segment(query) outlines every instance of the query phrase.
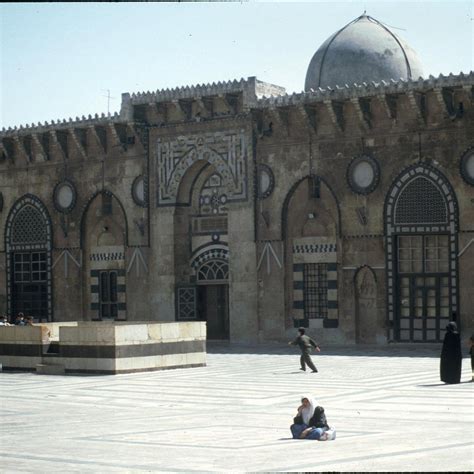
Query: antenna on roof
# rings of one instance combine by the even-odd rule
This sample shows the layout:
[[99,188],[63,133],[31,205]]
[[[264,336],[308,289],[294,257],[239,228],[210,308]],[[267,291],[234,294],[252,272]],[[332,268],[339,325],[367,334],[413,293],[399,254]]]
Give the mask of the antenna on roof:
[[102,96],[105,97],[107,97],[107,115],[110,115],[110,100],[113,99],[111,100],[115,99],[114,97],[110,96],[110,90],[108,89],[104,89],[102,90],[107,92],[107,95]]

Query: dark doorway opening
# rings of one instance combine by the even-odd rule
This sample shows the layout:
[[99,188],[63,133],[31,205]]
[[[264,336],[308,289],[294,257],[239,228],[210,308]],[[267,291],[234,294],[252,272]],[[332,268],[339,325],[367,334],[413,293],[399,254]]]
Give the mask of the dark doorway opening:
[[229,293],[227,284],[220,284],[218,285],[202,285],[198,286],[197,297],[197,307],[199,319],[207,321],[207,339],[222,340],[229,340]]

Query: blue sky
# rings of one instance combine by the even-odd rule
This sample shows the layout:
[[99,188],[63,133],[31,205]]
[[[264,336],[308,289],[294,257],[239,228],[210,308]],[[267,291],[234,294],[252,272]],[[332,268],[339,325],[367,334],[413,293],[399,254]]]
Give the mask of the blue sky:
[[464,72],[474,69],[474,1],[314,2],[137,3],[53,3],[45,4],[23,3],[0,5],[0,58],[1,64],[0,127],[28,124],[103,112],[107,113],[107,89],[113,98],[110,102],[110,112],[119,111],[121,92],[138,92],[258,76],[258,79],[283,86],[291,93],[303,90],[306,69],[313,54],[328,36],[364,12],[389,26],[416,50],[424,65],[425,76]]

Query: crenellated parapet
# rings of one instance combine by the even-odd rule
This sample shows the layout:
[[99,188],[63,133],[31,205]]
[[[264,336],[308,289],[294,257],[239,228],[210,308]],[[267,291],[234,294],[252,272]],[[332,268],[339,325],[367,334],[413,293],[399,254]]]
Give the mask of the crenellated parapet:
[[28,124],[5,128],[0,131],[0,139],[7,136],[18,135],[26,135],[34,133],[43,133],[51,131],[66,130],[72,127],[78,128],[85,127],[96,124],[108,123],[120,120],[120,115],[116,113],[109,115],[103,114],[98,114],[79,117],[59,120],[51,120],[51,122],[45,121],[44,123],[38,122],[38,124]]
[[286,90],[282,87],[260,81],[253,77],[246,79],[220,82],[209,84],[199,84],[192,86],[187,86],[170,89],[163,89],[152,92],[149,91],[130,94],[130,101],[133,105],[146,104],[156,102],[171,102],[177,100],[195,99],[200,97],[215,96],[223,94],[248,92],[248,99],[256,98],[257,99],[266,95],[282,95]]
[[123,119],[144,121],[161,126],[181,122],[206,120],[226,116],[235,116],[247,112],[256,105],[259,99],[265,96],[277,96],[285,93],[285,89],[276,85],[257,80],[255,76],[244,79],[168,89],[158,90],[154,92],[128,93],[122,94],[122,105],[120,114]]
[[143,128],[143,124],[132,121],[123,120],[118,113],[111,115],[104,114],[73,119],[41,123],[5,129],[0,132],[0,162],[8,161],[12,163],[27,164],[74,157],[78,159],[86,159],[109,154],[113,149],[123,153],[132,147],[139,146],[141,150],[145,150],[147,145]]
[[278,116],[281,109],[286,115],[289,108],[294,108],[303,115],[309,127],[316,131],[318,126],[318,114],[324,113],[328,115],[333,123],[336,130],[342,132],[345,128],[345,110],[346,104],[350,104],[363,129],[368,130],[373,127],[373,101],[378,101],[389,120],[396,121],[399,114],[399,106],[398,99],[403,96],[412,112],[413,117],[421,125],[426,125],[428,121],[428,110],[427,103],[428,97],[436,103],[442,117],[452,119],[461,118],[464,112],[464,105],[474,103],[474,71],[467,74],[431,76],[427,79],[409,80],[404,79],[376,82],[321,88],[305,92],[281,95],[274,97],[264,97],[258,100],[255,109],[271,114],[273,110],[278,111]]
[[427,79],[420,78],[420,79],[413,81],[401,79],[396,80],[376,82],[339,86],[337,84],[335,88],[320,88],[306,92],[287,94],[274,97],[264,97],[258,101],[258,108],[292,106],[317,101],[324,101],[328,99],[335,100],[349,100],[353,98],[361,97],[376,96],[380,94],[399,94],[411,91],[450,88],[471,88],[474,84],[474,70],[467,74],[461,73],[458,75],[451,74],[447,76],[441,75],[437,77],[431,76]]

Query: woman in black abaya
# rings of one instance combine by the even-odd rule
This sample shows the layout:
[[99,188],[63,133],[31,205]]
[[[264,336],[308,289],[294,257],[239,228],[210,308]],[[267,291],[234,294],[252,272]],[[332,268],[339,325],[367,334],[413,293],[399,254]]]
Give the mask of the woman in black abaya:
[[455,322],[449,322],[446,328],[447,331],[444,338],[440,363],[440,375],[441,381],[449,384],[460,383],[461,375],[462,356],[461,349],[461,342],[459,333]]

